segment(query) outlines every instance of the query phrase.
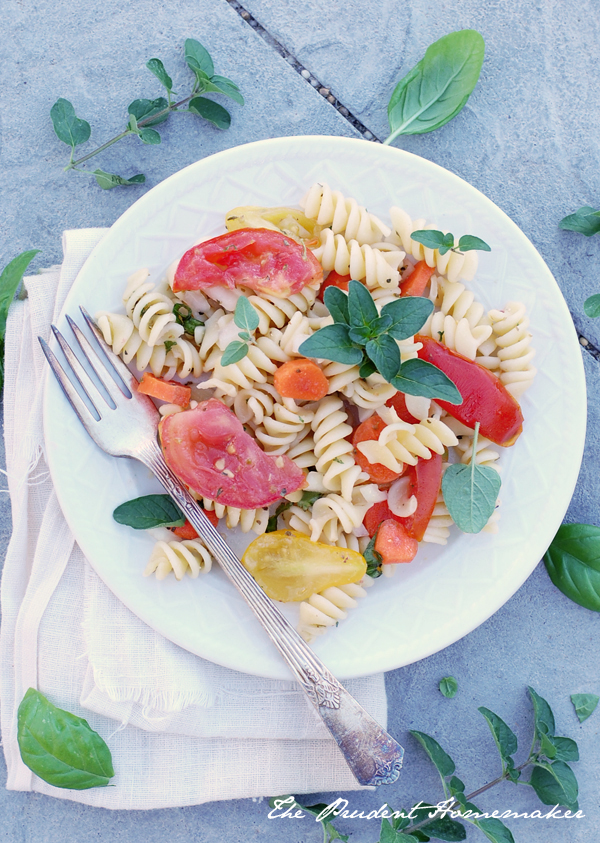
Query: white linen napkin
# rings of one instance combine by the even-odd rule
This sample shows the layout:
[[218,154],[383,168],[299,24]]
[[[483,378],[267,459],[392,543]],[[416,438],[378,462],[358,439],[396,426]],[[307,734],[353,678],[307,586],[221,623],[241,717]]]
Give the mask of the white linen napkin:
[[[25,280],[28,298],[12,305],[7,326],[4,407],[8,479],[12,506],[13,532],[4,566],[1,586],[0,669],[0,721],[8,770],[7,789],[30,790],[112,809],[153,809],[237,798],[360,789],[336,746],[296,683],[256,678],[215,665],[186,652],[148,627],[118,601],[87,563],[61,513],[46,464],[43,434],[42,403],[43,376],[46,366],[37,337],[48,337],[51,321],[58,316],[68,292],[87,256],[105,233],[105,228],[64,232],[64,263]],[[55,788],[35,776],[21,761],[16,736],[16,714],[19,703],[29,686],[39,689],[55,704],[87,719],[109,744],[116,773],[110,787],[78,791]],[[385,728],[387,713],[384,679],[381,674],[344,683],[351,693]]]

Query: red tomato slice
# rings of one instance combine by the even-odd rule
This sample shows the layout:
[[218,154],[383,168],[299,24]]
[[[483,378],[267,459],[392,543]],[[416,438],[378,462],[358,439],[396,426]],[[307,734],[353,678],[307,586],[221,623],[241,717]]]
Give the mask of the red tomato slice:
[[433,513],[440,488],[442,476],[442,455],[432,453],[431,458],[427,460],[419,458],[417,465],[410,468],[410,493],[417,496],[417,509],[411,516],[396,518],[405,528],[408,535],[418,541],[422,540],[429,522]]
[[358,443],[370,440],[377,440],[381,432],[386,426],[385,422],[376,413],[359,425],[352,436],[352,443],[355,448],[354,459],[364,472],[368,473],[372,482],[379,484],[386,484],[392,482],[401,476],[401,474],[393,471],[380,463],[370,463],[367,459],[356,447]]
[[395,520],[391,519],[383,522],[379,528],[375,542],[374,548],[382,557],[382,564],[391,564],[412,562],[418,551],[418,541],[407,534],[402,524]]
[[371,539],[383,521],[390,519],[397,519],[390,510],[386,500],[371,506],[367,511],[363,520],[363,524],[367,531]]
[[333,270],[328,275],[321,286],[317,297],[322,301],[326,288],[330,286],[334,286],[348,293],[349,282],[350,280],[350,275],[341,275]]
[[286,456],[273,456],[265,454],[256,441],[247,433],[233,412],[217,399],[212,398],[198,404],[197,408],[171,415],[160,421],[159,432],[164,456],[168,466],[190,488],[205,497],[233,507],[249,509],[265,506],[302,487],[305,481],[304,473]]
[[463,399],[462,405],[454,405],[436,398],[436,402],[450,414],[468,427],[474,429],[476,422],[480,422],[480,434],[498,445],[508,446],[514,443],[522,431],[523,417],[518,403],[493,373],[476,363],[450,350],[436,340],[420,335],[415,335],[415,342],[423,343],[423,347],[418,353],[419,358],[433,364],[442,370],[456,385]]
[[309,249],[279,232],[263,229],[238,229],[194,246],[183,255],[176,270],[173,286],[174,292],[203,289],[212,286],[223,286],[231,289],[242,286],[283,298],[298,292],[308,284],[321,282],[323,277],[322,267]]
[[[183,540],[192,540],[198,538],[198,534],[194,526],[186,518],[184,525],[172,529],[172,533]],[[219,523],[219,520],[214,511],[204,510],[204,514],[214,527],[218,527]]]
[[401,392],[397,392],[396,394],[386,401],[386,406],[392,407],[395,409],[398,416],[401,420],[410,424],[418,424],[420,421],[410,414],[406,405],[405,394]]

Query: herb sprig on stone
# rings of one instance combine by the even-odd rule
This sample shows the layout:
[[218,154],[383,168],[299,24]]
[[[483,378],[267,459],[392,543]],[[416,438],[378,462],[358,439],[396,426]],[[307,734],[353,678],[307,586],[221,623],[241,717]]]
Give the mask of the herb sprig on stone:
[[433,303],[426,298],[408,296],[386,304],[379,313],[370,292],[361,282],[350,280],[348,294],[332,285],[325,290],[324,301],[335,323],[320,329],[300,345],[299,353],[305,356],[359,366],[359,376],[365,378],[376,372],[403,393],[441,399],[459,405],[463,399],[453,382],[438,367],[417,358],[402,363],[397,341],[408,339],[420,330],[433,310]]

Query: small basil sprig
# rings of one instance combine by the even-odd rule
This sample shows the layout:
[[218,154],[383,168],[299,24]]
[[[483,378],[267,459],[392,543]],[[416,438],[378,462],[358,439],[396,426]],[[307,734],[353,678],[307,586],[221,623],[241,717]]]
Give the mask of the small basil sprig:
[[225,349],[222,356],[221,361],[222,366],[233,364],[238,362],[246,356],[253,338],[252,334],[259,325],[259,316],[256,310],[246,297],[242,295],[238,299],[234,313],[234,322],[237,327],[241,329],[238,335],[240,339],[229,343]]
[[53,705],[45,696],[33,688],[29,688],[19,706],[17,718],[17,738],[22,760],[39,778],[56,787],[80,790],[107,786],[114,773],[110,750],[99,734],[91,729],[87,721]]
[[439,254],[443,256],[450,250],[461,253],[474,250],[491,251],[490,246],[481,239],[471,235],[463,235],[456,244],[455,239],[453,234],[431,229],[413,231],[410,238],[416,241],[431,249],[438,250]]
[[145,530],[160,526],[169,527],[183,526],[185,522],[185,516],[169,495],[163,494],[155,494],[143,496],[127,501],[116,508],[113,513],[113,519],[118,523],[139,530]]
[[441,127],[458,114],[466,103],[479,78],[484,57],[485,46],[483,37],[476,30],[461,30],[444,36],[429,46],[423,58],[397,85],[392,94],[388,107],[388,117],[391,133],[383,143],[390,144],[397,136],[427,133]]
[[176,322],[180,325],[184,327],[185,333],[193,337],[196,326],[197,327],[203,326],[204,323],[194,318],[191,308],[187,305],[183,303],[176,303],[173,307],[173,312],[176,318]]
[[454,383],[439,369],[426,361],[415,359],[402,363],[397,342],[413,336],[425,323],[433,310],[433,303],[426,298],[406,296],[384,305],[380,314],[368,289],[361,282],[350,280],[347,293],[334,286],[327,287],[324,294],[324,302],[334,320],[334,324],[320,329],[300,345],[299,352],[305,356],[359,366],[359,377],[367,377],[377,371],[391,384],[404,393],[442,399],[454,404],[461,404],[462,398]]
[[590,610],[600,612],[600,527],[584,524],[565,524],[560,527],[544,557],[544,563],[550,577],[555,586],[573,601]]
[[378,529],[375,533],[366,547],[363,553],[367,566],[366,574],[372,578],[379,578],[382,574],[382,565],[383,557],[379,552],[375,550],[375,544],[377,537]]
[[20,254],[7,264],[0,276],[0,391],[3,387],[4,375],[4,344],[8,314],[10,307],[27,268],[33,259],[39,252],[39,250],[29,250]]
[[588,206],[583,206],[574,213],[565,217],[560,221],[559,226],[562,229],[581,233],[588,237],[600,233],[600,210],[596,210],[592,207]]
[[464,533],[478,533],[483,529],[494,511],[501,484],[500,476],[496,470],[488,466],[478,465],[476,461],[476,449],[480,423],[476,422],[470,464],[452,464],[446,469],[442,481],[442,491],[445,503],[454,522]]
[[[100,146],[78,159],[74,160],[75,149],[89,140],[91,133],[90,124],[77,116],[72,103],[60,97],[52,107],[50,114],[55,132],[60,140],[71,147],[70,162],[64,169],[93,175],[101,189],[111,189],[118,186],[133,186],[145,183],[145,177],[142,173],[127,178],[98,169],[90,171],[78,166],[128,135],[136,135],[144,144],[155,145],[161,144],[161,135],[154,127],[166,121],[172,113],[185,111],[196,114],[220,129],[227,129],[231,122],[231,114],[218,103],[201,95],[208,93],[224,95],[243,106],[244,100],[238,87],[233,81],[215,74],[212,60],[206,49],[195,39],[187,39],[185,43],[185,61],[194,74],[194,84],[190,94],[177,102],[173,102],[173,82],[160,59],[152,58],[145,65],[166,89],[167,98],[143,99],[134,100],[128,107],[128,118],[125,130]],[[188,104],[187,110],[181,107]]]

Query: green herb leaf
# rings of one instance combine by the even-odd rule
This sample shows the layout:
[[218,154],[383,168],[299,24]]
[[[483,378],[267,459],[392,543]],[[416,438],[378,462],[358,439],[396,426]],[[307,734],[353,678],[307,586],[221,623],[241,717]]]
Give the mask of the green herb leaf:
[[53,786],[78,790],[107,786],[114,773],[110,750],[98,733],[91,729],[87,721],[55,706],[44,695],[30,687],[19,706],[17,737],[22,760],[37,776]]
[[245,331],[251,332],[257,329],[260,323],[258,312],[245,296],[240,296],[237,301],[234,313],[234,322],[236,326]]
[[137,124],[145,120],[145,126],[154,126],[166,121],[169,116],[168,112],[154,119],[148,119],[168,108],[168,102],[163,96],[153,100],[143,99],[139,99],[132,102],[128,107],[128,114],[134,116]]
[[193,39],[188,39],[185,41],[184,58],[191,70],[195,72],[199,71],[210,78],[214,73],[214,66],[209,53],[199,42]]
[[351,280],[348,287],[348,309],[350,325],[354,327],[369,327],[371,323],[379,317],[378,310],[372,297],[365,285],[357,281]]
[[126,502],[117,507],[113,513],[113,519],[118,523],[140,530],[145,530],[160,526],[184,526],[185,518],[182,512],[168,494],[156,494],[139,497]]
[[155,130],[150,128],[140,128],[138,134],[143,143],[150,145],[157,145],[161,143],[161,137],[159,133]]
[[503,769],[510,768],[514,768],[514,762],[510,756],[516,752],[518,748],[518,744],[517,737],[506,723],[500,717],[490,710],[482,706],[477,709],[485,718],[491,731],[502,760]]
[[595,710],[598,705],[600,698],[598,695],[589,693],[585,693],[581,694],[574,694],[570,696],[580,723],[584,722]]
[[367,566],[366,574],[372,578],[377,578],[382,575],[382,563],[383,557],[379,552],[375,550],[375,544],[377,536],[377,530],[369,542],[363,553]]
[[387,331],[394,338],[401,341],[416,334],[424,325],[434,308],[433,304],[428,298],[413,296],[407,296],[384,305],[381,312],[382,316],[389,315],[393,320]]
[[119,186],[133,186],[145,183],[146,177],[142,174],[138,174],[129,178],[122,177],[115,174],[108,173],[100,169],[95,169],[93,173],[99,186],[103,189],[107,190]]
[[369,340],[366,345],[365,349],[367,354],[376,366],[381,375],[390,383],[400,371],[401,365],[400,353],[396,342],[392,337],[387,334],[383,334],[373,340]]
[[349,336],[351,340],[359,345],[364,345],[375,335],[371,328],[366,326],[361,327],[350,327],[349,332]]
[[4,341],[5,336],[8,311],[21,282],[24,274],[32,260],[41,251],[35,249],[22,252],[8,263],[3,270],[0,276],[0,341]]
[[173,84],[171,77],[168,74],[161,60],[157,58],[152,58],[146,63],[146,67],[155,75],[167,90],[170,94],[172,92]]
[[322,328],[317,331],[299,346],[299,353],[303,356],[330,360],[351,365],[356,365],[362,362],[363,356],[362,350],[354,345],[349,338],[349,330],[347,326],[337,323]]
[[226,95],[241,105],[244,105],[244,99],[240,93],[236,85],[235,87],[214,82],[218,77],[213,76],[210,80],[203,80],[202,85],[202,93],[218,93]]
[[459,239],[458,248],[461,252],[465,252],[473,250],[478,250],[490,252],[491,248],[486,242],[479,238],[471,235],[464,235]]
[[558,737],[556,736],[551,739],[554,747],[554,757],[556,760],[567,761],[578,761],[579,757],[578,744],[573,740],[566,737]]
[[583,206],[574,214],[567,216],[560,221],[559,226],[561,229],[573,231],[584,234],[586,236],[592,236],[600,232],[600,212],[589,206]]
[[486,818],[474,821],[474,825],[482,831],[491,843],[515,843],[514,838],[510,830],[499,820],[495,818]]
[[173,305],[173,311],[176,317],[176,322],[184,327],[185,333],[193,337],[194,335],[195,328],[205,325],[202,321],[195,319],[192,314],[192,310],[186,305],[182,303],[178,303]]
[[362,363],[359,370],[359,378],[367,378],[371,375],[377,371],[375,364],[369,359],[365,358]]
[[436,366],[420,359],[412,359],[403,363],[397,376],[393,378],[391,382],[398,390],[407,394],[427,397],[434,399],[441,399],[453,404],[462,404],[462,396],[452,381]]
[[425,733],[418,731],[410,730],[410,734],[418,740],[443,779],[449,776],[452,776],[455,771],[455,765],[453,761],[436,740]]
[[458,684],[456,678],[449,676],[442,679],[439,684],[439,689],[443,696],[447,698],[452,698],[456,695],[458,688]]
[[325,290],[323,297],[324,303],[336,323],[350,324],[348,294],[338,288],[333,286],[329,286]]
[[558,804],[574,811],[578,810],[578,787],[577,780],[572,770],[565,762],[557,760],[551,763],[537,763],[532,772],[529,783],[534,789],[538,797],[543,804],[550,805]]
[[584,524],[567,524],[560,527],[544,557],[544,562],[550,578],[556,587],[572,600],[590,610],[600,612],[600,528]]
[[425,230],[417,230],[411,233],[411,239],[415,240],[430,249],[437,249],[442,256],[448,251],[454,247],[454,236],[450,233],[445,233],[439,230],[427,229]]
[[458,777],[453,775],[450,779],[449,784],[450,791],[451,795],[463,794],[464,796],[465,784]]
[[164,341],[164,345],[165,347],[167,352],[171,350],[171,348],[172,348],[177,345],[177,342],[172,340],[166,340]]
[[479,533],[485,526],[495,508],[501,484],[500,476],[496,470],[490,467],[476,464],[475,458],[479,424],[476,422],[473,443],[473,455],[469,465],[456,464],[451,465],[445,470],[442,481],[442,490],[444,501],[453,520],[462,531],[468,533]]
[[528,691],[532,701],[534,710],[535,732],[536,736],[540,738],[542,734],[550,736],[553,736],[555,731],[555,720],[551,708],[545,699],[538,695],[534,689],[528,686]]
[[442,126],[458,114],[466,103],[478,80],[484,57],[484,41],[481,35],[472,29],[449,33],[431,45],[427,50],[424,57],[397,85],[391,97],[388,107],[388,115],[391,133],[384,143],[388,144],[399,135],[427,133]]
[[230,365],[238,362],[247,355],[249,348],[248,343],[241,341],[232,341],[226,347],[221,359],[221,365],[224,366]]
[[227,110],[219,104],[209,99],[198,96],[189,102],[189,110],[210,122],[218,128],[222,130],[229,128],[231,121],[231,116]]
[[600,317],[600,294],[594,294],[586,299],[584,303],[584,311],[587,316],[592,318],[596,318]]
[[444,841],[449,841],[449,843],[454,843],[457,841],[462,841],[466,839],[466,831],[464,827],[461,823],[446,816],[446,817],[436,819],[431,822],[424,825],[420,830],[429,837]]
[[295,505],[306,511],[310,510],[316,501],[321,498],[324,494],[318,492],[303,491],[301,500],[295,503]]
[[269,517],[267,525],[266,532],[273,532],[278,530],[277,524],[278,518],[281,514],[292,506],[292,502],[285,500],[280,503],[276,509],[275,513]]
[[88,140],[91,133],[91,129],[90,124],[76,116],[73,105],[67,99],[59,98],[52,107],[50,113],[55,133],[61,141],[72,147],[72,149]]

